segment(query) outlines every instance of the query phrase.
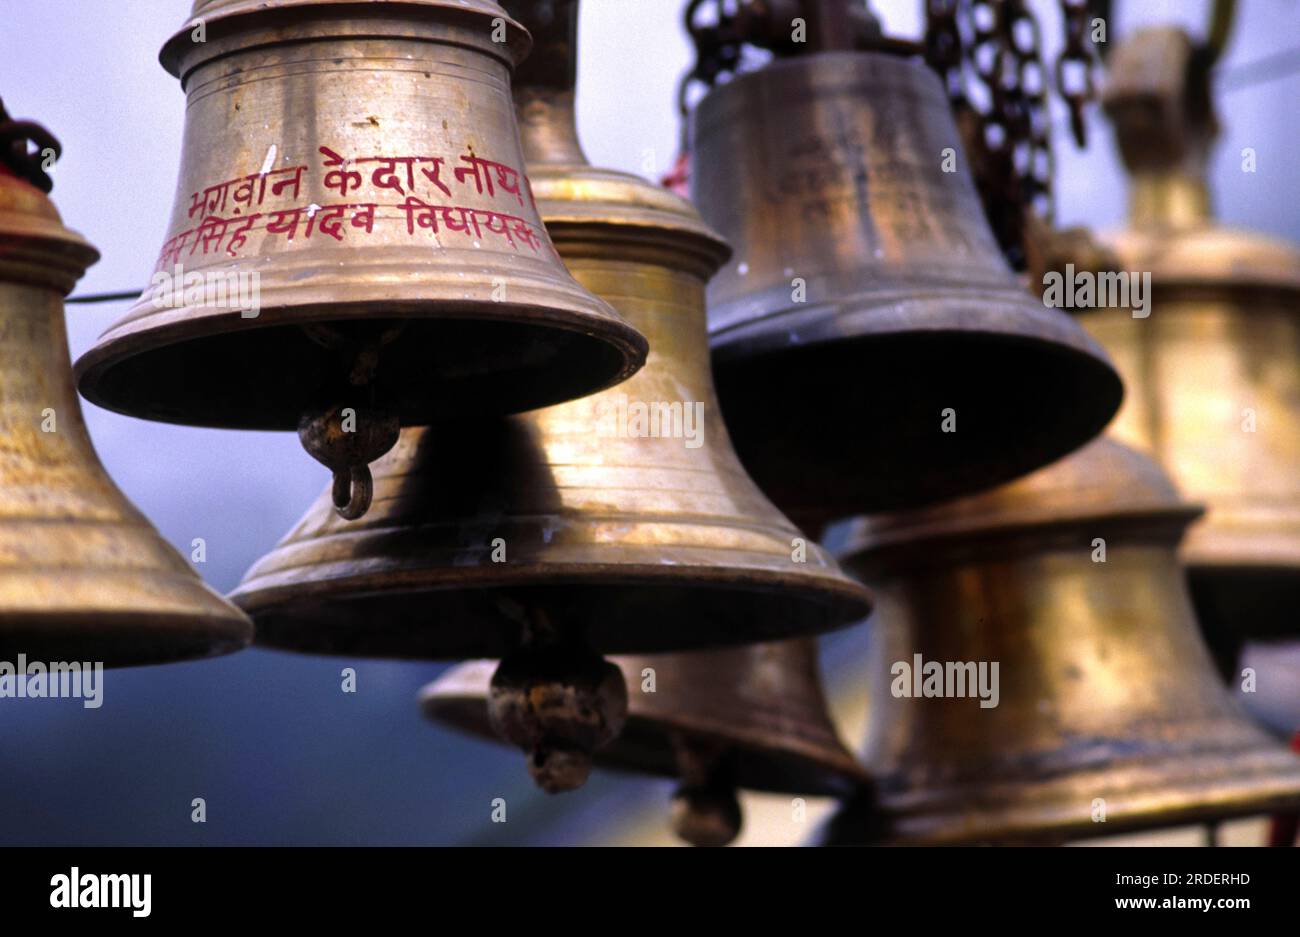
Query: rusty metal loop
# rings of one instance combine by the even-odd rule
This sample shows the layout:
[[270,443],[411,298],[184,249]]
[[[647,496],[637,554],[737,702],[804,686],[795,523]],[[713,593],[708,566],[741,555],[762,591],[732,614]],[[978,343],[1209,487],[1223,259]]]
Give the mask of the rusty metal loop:
[[[1094,48],[1088,35],[1089,9],[1087,0],[1060,0],[1065,39],[1055,64],[1055,78],[1058,92],[1069,108],[1072,133],[1078,147],[1086,148],[1086,106],[1096,97],[1093,78]],[[1078,78],[1077,82],[1069,80],[1070,68]]]
[[368,465],[356,465],[333,472],[332,500],[338,514],[346,520],[355,520],[366,514],[370,507],[373,499],[373,479]]

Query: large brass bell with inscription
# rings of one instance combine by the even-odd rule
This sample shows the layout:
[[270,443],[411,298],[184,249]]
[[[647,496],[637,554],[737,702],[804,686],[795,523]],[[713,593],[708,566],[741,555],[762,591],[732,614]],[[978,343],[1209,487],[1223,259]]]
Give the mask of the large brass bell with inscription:
[[[42,147],[58,148],[52,137],[36,126],[7,119],[0,110],[0,313],[0,659],[14,665],[19,654],[38,662],[100,662],[107,666],[154,663],[235,651],[252,640],[252,626],[244,615],[210,590],[114,485],[99,462],[84,425],[71,374],[62,299],[99,255],[80,235],[66,228],[45,192],[11,169],[25,157],[28,135],[36,134]],[[42,181],[34,165],[30,175]]]
[[298,429],[308,450],[336,473],[335,503],[350,518],[363,513],[369,502],[367,464],[393,445],[399,425],[423,425],[443,418],[516,412],[560,402],[610,386],[637,370],[645,356],[645,339],[567,274],[541,223],[526,179],[510,91],[511,68],[528,51],[528,34],[492,0],[410,0],[353,4],[318,0],[196,0],[192,19],[162,48],[161,61],[182,82],[188,100],[177,200],[149,290],[76,364],[81,392],[100,406],[149,419],[209,426],[277,430]]
[[1183,31],[1170,28],[1138,31],[1113,53],[1104,100],[1130,177],[1129,227],[1106,236],[1130,276],[1149,276],[1150,292],[1145,316],[1136,317],[1126,308],[1080,310],[1080,320],[1112,353],[1130,391],[1113,430],[1119,439],[1152,453],[1187,495],[1207,504],[1207,516],[1191,528],[1184,549],[1197,611],[1211,644],[1229,668],[1244,639],[1300,635],[1300,343],[1300,250],[1293,244],[1215,222],[1205,175],[1216,127],[1208,67]]
[[719,396],[742,461],[768,496],[791,516],[828,519],[950,497],[1013,478],[1064,455],[1098,433],[1120,405],[1122,386],[1102,351],[1068,316],[1027,295],[1003,259],[984,217],[940,79],[919,60],[889,53],[821,52],[773,62],[715,88],[699,103],[693,118],[693,194],[704,218],[733,244],[733,258],[709,287],[709,320]]
[[1221,681],[1201,640],[1176,551],[1179,539],[1200,511],[1186,504],[1151,459],[1106,438],[1036,474],[993,491],[916,511],[877,515],[854,523],[846,563],[877,591],[866,677],[871,698],[865,760],[878,791],[832,823],[831,840],[939,843],[1060,841],[1267,811],[1300,803],[1300,760],[1255,726]]
[[[251,568],[233,598],[254,617],[263,643],[308,651],[432,658],[504,657],[498,688],[503,706],[523,705],[531,692],[527,674],[545,671],[564,699],[600,697],[599,711],[617,709],[605,671],[583,654],[660,652],[782,638],[846,625],[868,606],[867,592],[842,574],[833,560],[780,515],[745,474],[730,445],[711,384],[704,306],[705,282],[726,256],[727,246],[701,222],[688,202],[635,176],[589,167],[578,146],[574,124],[573,53],[576,10],[564,4],[548,25],[539,56],[515,86],[530,174],[544,222],[573,275],[652,339],[647,367],[618,389],[523,415],[404,430],[396,448],[376,465],[376,508],[362,521],[345,525],[322,498],[278,547]],[[617,734],[610,726],[576,728],[567,721],[550,736],[552,754],[572,761],[558,780],[536,741],[550,732],[532,723],[515,727],[539,782],[553,790],[580,784],[585,768],[573,751]],[[580,657],[588,662],[570,674],[561,671]],[[547,648],[566,648],[557,664]]]
[[[596,754],[597,767],[682,779],[673,807],[673,830],[694,845],[726,845],[741,831],[742,815],[737,789],[842,797],[866,782],[866,774],[843,746],[829,717],[818,674],[815,640],[797,639],[728,649],[615,659],[627,682],[629,699],[627,721],[620,736]],[[474,661],[455,667],[421,691],[421,705],[428,718],[480,736],[492,736],[487,700],[494,661]]]

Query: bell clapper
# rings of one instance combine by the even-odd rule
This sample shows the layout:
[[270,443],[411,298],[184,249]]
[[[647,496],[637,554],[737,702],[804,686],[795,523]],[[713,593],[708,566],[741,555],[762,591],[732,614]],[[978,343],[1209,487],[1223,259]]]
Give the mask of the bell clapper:
[[695,846],[725,846],[734,841],[743,826],[743,816],[726,749],[721,746],[675,734],[673,741],[678,770],[682,782],[673,797],[672,826],[675,833],[683,840]]
[[496,733],[527,752],[529,770],[537,785],[550,794],[581,788],[589,776],[595,751],[616,739],[626,720],[628,704],[626,684],[619,668],[579,643],[559,637],[540,611],[532,616],[532,625],[524,645],[502,659],[491,680],[488,703],[489,718]]
[[314,324],[302,328],[315,341],[338,352],[346,363],[348,391],[360,390],[368,399],[365,407],[334,405],[313,413],[304,413],[299,422],[299,437],[305,450],[333,472],[332,501],[339,515],[348,520],[357,520],[369,510],[373,496],[373,480],[368,465],[382,456],[396,444],[401,428],[398,416],[375,403],[377,395],[374,381],[381,347],[394,339],[401,330],[400,325],[357,341],[327,324]]

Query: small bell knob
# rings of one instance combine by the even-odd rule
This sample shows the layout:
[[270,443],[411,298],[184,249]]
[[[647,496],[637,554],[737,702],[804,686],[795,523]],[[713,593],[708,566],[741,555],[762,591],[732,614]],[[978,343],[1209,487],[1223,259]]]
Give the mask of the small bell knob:
[[539,787],[551,794],[581,788],[590,773],[593,753],[619,735],[626,719],[628,703],[626,686],[620,669],[589,651],[554,645],[526,648],[504,659],[493,676],[489,696],[489,717],[496,733],[529,753],[529,770]]
[[349,520],[355,520],[365,514],[371,503],[373,492],[373,481],[368,465],[392,448],[400,436],[400,423],[396,413],[368,406],[334,406],[317,413],[304,415],[299,425],[299,438],[305,450],[334,473],[332,500],[340,515]]
[[672,829],[681,839],[695,846],[708,847],[728,846],[738,836],[742,825],[742,811],[735,788],[719,785],[699,786],[683,785],[674,795],[672,809]]

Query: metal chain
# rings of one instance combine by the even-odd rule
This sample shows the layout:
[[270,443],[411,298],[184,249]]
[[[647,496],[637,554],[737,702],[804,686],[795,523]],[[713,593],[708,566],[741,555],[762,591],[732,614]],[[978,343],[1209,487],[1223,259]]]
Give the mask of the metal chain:
[[[683,23],[696,51],[696,58],[690,70],[683,77],[679,85],[678,98],[679,113],[685,115],[689,108],[688,98],[691,87],[698,83],[710,88],[724,75],[733,74],[740,66],[743,59],[745,39],[739,27],[739,13],[738,0],[690,0],[683,15]],[[713,11],[711,22],[700,15],[706,10]]]
[[1052,180],[1054,167],[1046,84],[1040,52],[1040,29],[1024,0],[970,0],[963,12],[971,39],[966,57],[977,80],[984,87],[989,103],[978,113],[980,153],[973,161],[979,168],[976,180],[990,224],[1007,259],[1018,269],[1024,265],[1026,212],[1035,211],[1049,219],[1053,212]]
[[1085,109],[1095,96],[1093,76],[1094,51],[1088,33],[1090,17],[1087,0],[1060,0],[1064,28],[1065,40],[1055,64],[1056,89],[1069,108],[1072,132],[1077,145],[1081,148],[1086,147]]
[[[762,50],[776,56],[794,56],[827,49],[864,49],[888,44],[880,32],[880,24],[864,0],[689,0],[684,11],[684,26],[694,45],[696,58],[690,71],[684,77],[679,88],[679,108],[686,113],[690,88],[696,83],[709,87],[744,68],[746,51]],[[805,34],[796,40],[790,25],[796,16],[804,20]]]
[[1014,127],[1013,144],[1017,175],[1021,182],[1022,203],[1028,208],[1036,210],[1048,221],[1052,221],[1055,207],[1053,185],[1055,165],[1048,94],[1048,81],[1041,54],[1041,33],[1038,22],[1026,6],[1024,0],[1009,0],[1006,4],[1005,40],[1014,59],[1015,72],[1011,79],[1016,89],[1015,105],[1019,123]]
[[[1050,224],[1055,211],[1053,184],[1055,165],[1049,98],[1049,81],[1042,54],[1041,29],[1027,0],[925,0],[927,61],[941,77],[962,127],[976,126],[964,136],[987,214],[1005,254],[1018,269],[1025,262],[1026,213],[1031,211]],[[1056,87],[1070,110],[1072,129],[1079,146],[1085,145],[1085,108],[1095,95],[1092,74],[1095,51],[1088,35],[1088,0],[1060,0],[1067,39],[1055,64]],[[967,75],[983,89],[986,102],[976,107],[966,86]]]
[[958,22],[959,0],[926,0],[926,27],[924,41],[926,61],[939,75],[954,106],[965,102],[965,90],[963,74],[962,42]]
[[[50,132],[40,125],[30,121],[12,119],[0,99],[0,161],[10,172],[46,193],[50,192],[53,184],[45,169],[47,151],[52,153],[54,159],[58,159],[62,152],[60,143]],[[35,144],[35,153],[29,148],[29,144]]]

